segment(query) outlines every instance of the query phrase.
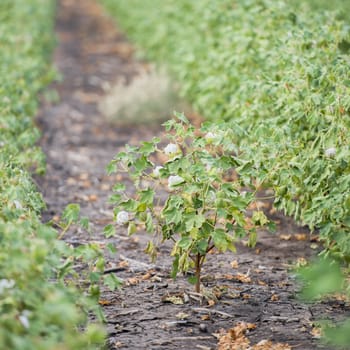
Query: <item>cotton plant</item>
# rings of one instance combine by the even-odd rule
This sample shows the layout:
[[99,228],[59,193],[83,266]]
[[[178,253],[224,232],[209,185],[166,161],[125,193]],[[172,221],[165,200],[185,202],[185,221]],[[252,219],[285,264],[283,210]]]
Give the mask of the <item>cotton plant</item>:
[[[248,238],[248,242],[252,247],[256,242],[256,229],[269,223],[266,217],[260,210],[249,214],[247,208],[255,199],[255,188],[249,174],[236,174],[237,181],[227,180],[229,176],[239,168],[243,169],[237,156],[230,150],[232,146],[225,147],[219,132],[209,131],[206,125],[197,130],[189,122],[183,114],[176,114],[176,118],[165,123],[169,143],[165,146],[158,137],[149,142],[143,142],[138,146],[126,146],[125,151],[118,153],[108,166],[109,174],[122,172],[128,174],[133,181],[134,191],[131,196],[124,184],[118,183],[114,186],[114,193],[111,197],[111,201],[114,205],[114,213],[117,225],[125,227],[130,235],[141,229],[150,233],[150,240],[146,248],[153,260],[157,257],[159,244],[165,241],[172,241],[172,275],[174,279],[179,272],[186,272],[193,268],[195,272],[193,280],[196,292],[200,292],[200,280],[202,268],[208,253],[215,249],[220,252],[236,251],[235,244],[239,239]],[[111,237],[115,232],[115,225],[106,225],[105,234]],[[156,159],[166,159],[160,165]],[[245,191],[240,190],[244,181]]]

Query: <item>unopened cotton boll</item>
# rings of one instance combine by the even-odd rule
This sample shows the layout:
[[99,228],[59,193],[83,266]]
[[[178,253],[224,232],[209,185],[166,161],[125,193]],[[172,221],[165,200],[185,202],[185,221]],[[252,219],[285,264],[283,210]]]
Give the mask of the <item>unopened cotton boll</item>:
[[180,150],[179,149],[177,145],[173,143],[169,143],[164,149],[164,153],[167,155],[171,155],[176,153]]
[[178,175],[173,175],[175,176],[170,176],[168,179],[168,187],[171,191],[174,187],[174,186],[178,185],[184,182],[185,181],[182,177]]
[[129,222],[130,218],[129,217],[129,213],[125,211],[120,211],[117,215],[116,222],[118,223],[116,224],[123,225]]
[[334,157],[336,154],[336,148],[332,147],[329,148],[325,150],[325,155],[328,157]]

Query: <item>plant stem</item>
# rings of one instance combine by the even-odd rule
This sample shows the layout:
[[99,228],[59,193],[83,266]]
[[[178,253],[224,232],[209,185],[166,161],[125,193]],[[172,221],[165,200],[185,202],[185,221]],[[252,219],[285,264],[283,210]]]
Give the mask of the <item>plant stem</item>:
[[64,228],[57,238],[59,240],[61,240],[72,224],[73,221],[71,219],[66,226]]
[[196,278],[195,291],[196,293],[200,293],[200,286],[201,268],[201,254],[199,253],[197,253],[195,263],[195,274]]

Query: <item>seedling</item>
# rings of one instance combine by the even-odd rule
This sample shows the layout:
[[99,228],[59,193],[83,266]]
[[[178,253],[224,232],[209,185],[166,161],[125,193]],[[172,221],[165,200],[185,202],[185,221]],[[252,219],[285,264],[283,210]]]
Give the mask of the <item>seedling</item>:
[[[247,208],[256,197],[252,179],[245,177],[243,181],[239,173],[235,174],[236,180],[232,180],[233,170],[240,165],[239,159],[222,146],[221,139],[225,136],[206,130],[205,125],[197,131],[182,114],[176,114],[176,118],[164,123],[170,143],[164,147],[160,145],[160,139],[155,138],[150,142],[143,142],[137,147],[126,146],[126,150],[117,154],[108,167],[108,173],[122,172],[127,173],[133,181],[134,191],[132,195],[127,192],[124,184],[119,183],[114,186],[115,193],[110,197],[115,206],[114,211],[117,224],[127,226],[129,234],[134,234],[140,227],[155,236],[148,244],[146,251],[154,260],[157,255],[157,241],[163,242],[169,240],[173,242],[171,254],[173,258],[172,275],[174,279],[178,273],[194,268],[195,274],[194,282],[196,292],[200,292],[200,280],[202,268],[207,256],[214,248],[221,252],[229,250],[235,253],[235,242],[242,237],[248,237],[249,244],[253,246],[256,242],[256,227],[265,225],[268,221],[261,211],[254,212],[251,216],[247,216]],[[109,236],[116,232],[112,224],[105,227],[105,233]],[[251,188],[247,191],[240,191],[243,183]],[[155,159],[165,159],[161,165],[156,163]],[[231,181],[227,180],[230,173]]]

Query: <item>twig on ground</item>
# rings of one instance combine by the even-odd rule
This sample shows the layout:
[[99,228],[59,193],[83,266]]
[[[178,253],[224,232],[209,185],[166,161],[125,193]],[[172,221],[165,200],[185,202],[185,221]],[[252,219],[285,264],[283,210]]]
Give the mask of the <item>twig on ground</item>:
[[123,260],[127,261],[129,264],[129,268],[134,272],[139,272],[146,271],[152,269],[160,270],[160,268],[153,264],[149,264],[130,258],[123,256],[125,255],[120,255],[120,258]]
[[218,310],[212,309],[202,308],[196,307],[191,309],[196,312],[200,312],[215,313],[225,317],[234,318],[235,316]]

